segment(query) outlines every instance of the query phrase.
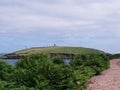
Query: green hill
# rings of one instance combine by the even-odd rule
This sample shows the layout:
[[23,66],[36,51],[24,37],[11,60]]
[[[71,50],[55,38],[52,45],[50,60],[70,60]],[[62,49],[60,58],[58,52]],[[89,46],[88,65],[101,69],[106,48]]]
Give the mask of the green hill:
[[112,54],[110,57],[110,59],[120,59],[120,53],[116,54]]
[[43,53],[47,54],[52,53],[59,53],[74,54],[94,54],[105,53],[102,51],[98,50],[89,48],[77,47],[60,47],[57,46],[53,47],[38,47],[26,49],[14,52],[14,54],[21,55],[27,55],[36,54]]

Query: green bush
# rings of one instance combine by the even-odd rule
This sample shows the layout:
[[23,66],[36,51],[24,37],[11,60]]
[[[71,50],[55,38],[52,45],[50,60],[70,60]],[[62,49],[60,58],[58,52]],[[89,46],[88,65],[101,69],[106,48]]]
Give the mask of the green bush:
[[2,61],[0,61],[0,80],[4,80],[9,81],[11,73],[13,72],[13,67],[6,62]]
[[86,88],[89,80],[95,73],[93,69],[92,71],[92,68],[83,66],[79,66],[81,67],[76,67],[78,68],[74,69],[74,80],[76,84],[76,90],[82,90]]
[[96,76],[97,75],[101,74],[102,71],[108,68],[109,68],[110,63],[109,65],[109,59],[107,58],[108,57],[103,54],[92,54],[90,55],[77,55],[73,60],[72,59],[70,63],[72,67],[76,68],[82,66],[88,67],[92,68],[95,72]]
[[89,80],[92,76],[96,75],[101,74],[102,71],[108,68],[109,68],[109,62],[108,58],[104,55],[103,54],[81,55],[77,55],[71,60],[70,65],[65,64],[63,60],[62,59],[57,57],[53,58],[51,58],[46,55],[41,54],[39,55],[32,55],[24,58],[18,61],[14,67],[13,67],[5,62],[0,62],[0,80],[1,78],[0,85],[0,89],[5,90],[84,90],[87,86]]
[[[12,85],[14,85],[14,84],[6,82],[7,81],[0,81],[0,90],[40,90],[36,88],[28,88],[30,87],[21,86],[18,88]],[[11,88],[11,86],[12,86],[12,87]]]
[[24,85],[28,87],[36,87],[40,89],[54,90],[58,89],[56,90],[64,90],[73,88],[73,83],[74,85],[73,81],[72,76],[73,78],[73,72],[70,66],[66,65],[65,65],[63,61],[60,60],[62,59],[56,58],[48,58],[47,56],[41,55],[38,57],[39,56],[35,57],[37,56],[29,57],[27,57],[23,59],[16,64],[16,69],[13,75],[14,79],[13,77],[13,82],[16,82],[16,85]]
[[53,58],[52,59],[53,63],[56,64],[65,64],[64,60],[59,57],[55,57]]

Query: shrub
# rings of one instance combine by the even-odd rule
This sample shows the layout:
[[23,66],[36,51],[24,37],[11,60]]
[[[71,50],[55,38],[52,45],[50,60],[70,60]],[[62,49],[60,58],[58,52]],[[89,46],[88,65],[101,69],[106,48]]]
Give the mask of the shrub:
[[109,68],[109,64],[110,66],[109,61],[107,57],[108,56],[106,56],[103,54],[92,54],[90,55],[77,55],[73,60],[72,59],[70,63],[72,67],[76,68],[82,66],[88,67],[92,68],[95,72],[96,75],[101,74],[102,71],[108,68]]
[[73,83],[74,85],[73,81],[72,76],[73,78],[73,72],[70,66],[66,65],[65,65],[63,61],[60,60],[62,59],[56,58],[48,58],[47,56],[41,55],[39,56],[27,57],[23,59],[16,64],[16,69],[13,75],[13,77],[14,77],[12,81],[17,83],[15,84],[20,86],[23,85],[25,85],[27,87],[35,87],[43,90],[45,89],[50,90],[48,89],[53,90],[64,90],[73,88]]
[[13,67],[6,62],[2,61],[0,61],[0,79],[3,80],[9,81],[11,73],[13,72]]
[[56,64],[65,64],[64,60],[62,58],[58,57],[53,57],[55,58],[52,58],[53,63]]
[[46,55],[41,54],[39,55],[32,55],[28,57],[26,57],[18,61],[14,68],[10,65],[9,65],[5,62],[0,62],[0,80],[1,78],[0,84],[0,88],[3,90],[84,90],[86,87],[90,78],[95,75],[101,74],[102,71],[108,68],[109,68],[109,62],[108,58],[104,55],[103,54],[85,55],[76,55],[76,56],[72,61],[71,59],[70,65],[65,64],[63,60],[62,59],[57,57],[53,58],[51,58]]

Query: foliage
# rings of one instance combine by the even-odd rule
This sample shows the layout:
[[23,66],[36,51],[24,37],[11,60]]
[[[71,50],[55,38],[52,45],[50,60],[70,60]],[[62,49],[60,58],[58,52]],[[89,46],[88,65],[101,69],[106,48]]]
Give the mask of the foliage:
[[23,59],[16,64],[16,69],[18,69],[14,72],[13,76],[17,76],[13,78],[13,81],[17,83],[17,85],[24,85],[28,87],[36,87],[43,90],[45,89],[50,90],[48,89],[53,90],[62,90],[60,89],[64,90],[70,88],[72,88],[73,85],[72,85],[73,80],[71,79],[72,77],[72,70],[69,66],[65,65],[63,61],[59,58],[48,58],[48,57],[44,55],[39,55],[41,56],[37,56],[27,57]]
[[102,71],[108,68],[109,68],[109,59],[107,58],[108,57],[103,54],[91,54],[89,55],[77,55],[73,60],[72,59],[70,63],[71,65],[72,66],[76,68],[81,66],[81,65],[85,67],[87,67],[88,65],[88,67],[93,69],[94,70],[96,75],[102,74],[101,73]]
[[55,57],[53,58],[52,59],[53,63],[56,64],[65,64],[64,60],[59,57]]
[[9,83],[5,81],[0,81],[0,90],[40,90],[36,88],[28,88],[30,87],[20,86],[19,88],[15,87],[13,83]]
[[119,59],[120,58],[120,54],[114,54],[109,56],[111,60],[112,59]]
[[106,56],[102,54],[80,55],[76,55],[74,59],[72,61],[71,59],[70,65],[65,64],[63,60],[62,59],[57,57],[53,58],[51,58],[46,55],[41,54],[39,55],[32,55],[24,58],[18,61],[17,64],[13,67],[4,62],[0,62],[0,84],[0,88],[3,90],[83,90],[85,89],[87,85],[89,80],[92,76],[100,74],[102,71],[108,68],[109,68],[109,61]]
[[89,80],[94,74],[95,76],[95,72],[91,69],[93,68],[82,66],[81,66],[76,69],[74,69],[74,74],[73,72],[74,76],[74,80],[76,84],[76,90],[82,90],[86,88]]
[[6,62],[2,61],[0,61],[0,80],[4,80],[8,81],[9,78],[13,70],[13,67]]

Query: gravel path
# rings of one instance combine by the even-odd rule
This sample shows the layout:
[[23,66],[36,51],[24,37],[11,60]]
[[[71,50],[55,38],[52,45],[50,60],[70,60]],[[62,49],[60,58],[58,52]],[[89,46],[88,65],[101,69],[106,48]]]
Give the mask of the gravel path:
[[120,59],[113,59],[115,60],[111,60],[110,63],[110,69],[107,70],[102,73],[102,75],[93,77],[90,81],[88,87],[88,89],[86,90],[120,90]]

